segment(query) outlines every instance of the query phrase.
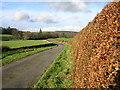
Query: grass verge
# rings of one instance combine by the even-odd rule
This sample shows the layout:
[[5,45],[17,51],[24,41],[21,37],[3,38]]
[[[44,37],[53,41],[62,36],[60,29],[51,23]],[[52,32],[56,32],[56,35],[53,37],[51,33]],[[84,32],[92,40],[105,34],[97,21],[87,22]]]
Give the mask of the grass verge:
[[52,48],[56,47],[57,45],[56,46],[52,46],[39,48],[25,49],[21,50],[9,51],[2,53],[2,57],[1,55],[2,59],[1,61],[0,59],[0,63],[2,61],[2,65],[5,66],[3,65],[8,64],[14,61],[16,61],[25,57],[36,53],[42,51]]
[[57,58],[51,65],[39,80],[34,86],[34,88],[70,88],[73,81],[74,80],[72,80],[68,77],[72,74],[69,73],[73,70],[72,62],[73,63],[71,60],[70,56],[71,54],[71,46],[67,44],[64,44],[66,47]]

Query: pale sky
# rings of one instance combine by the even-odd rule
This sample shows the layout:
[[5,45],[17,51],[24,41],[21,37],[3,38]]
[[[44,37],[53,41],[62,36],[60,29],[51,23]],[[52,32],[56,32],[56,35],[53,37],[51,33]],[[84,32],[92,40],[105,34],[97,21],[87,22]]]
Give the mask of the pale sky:
[[14,27],[20,29],[18,30],[26,31],[30,31],[34,32],[39,31],[40,27],[43,31],[76,31],[78,32],[88,24],[88,22],[89,22],[94,19],[94,18],[102,9],[108,2],[74,2],[73,0],[69,0],[69,2],[2,2],[2,5],[0,5],[2,8],[2,17],[0,17],[0,20],[2,20],[2,27]]

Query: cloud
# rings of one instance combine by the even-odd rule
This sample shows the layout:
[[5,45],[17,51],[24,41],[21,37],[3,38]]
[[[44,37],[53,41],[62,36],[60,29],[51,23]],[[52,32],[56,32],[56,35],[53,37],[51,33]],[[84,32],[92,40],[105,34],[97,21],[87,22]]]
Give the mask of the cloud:
[[50,27],[44,28],[41,30],[46,31],[79,31],[83,28],[80,26],[65,26],[61,27]]
[[16,21],[29,20],[30,17],[29,16],[27,13],[19,11],[15,12],[15,13],[13,17],[13,20]]
[[[81,30],[82,28],[83,27],[79,26],[75,25],[77,26],[70,26],[56,27],[49,27],[41,28],[43,32],[44,30],[45,32],[48,31],[73,31],[77,32]],[[25,28],[27,29],[22,29],[22,31],[29,31],[34,32],[38,32],[40,28]]]
[[25,12],[19,11],[18,11],[14,13],[13,20],[16,21],[27,21],[32,23],[36,22],[40,22],[48,24],[54,24],[59,22],[60,21],[56,21],[58,20],[54,18],[54,15],[50,15],[47,13],[43,13],[37,16],[38,15],[35,15],[32,17]]
[[47,24],[52,24],[59,23],[59,21],[58,20],[54,18],[55,17],[48,14],[44,13],[46,14],[42,14],[38,16],[37,17],[34,21],[37,22],[43,22]]
[[47,20],[45,19],[49,18],[49,15],[47,14],[40,14],[40,15],[36,17],[35,21],[41,22]]
[[38,32],[40,28],[27,28],[22,30],[23,31],[29,31],[34,32]]
[[85,11],[89,11],[87,8],[87,4],[84,2],[76,2],[72,0],[69,0],[69,2],[59,2],[53,3],[49,5],[50,7],[55,9],[58,10],[70,12],[74,12]]
[[54,24],[59,22],[57,21],[56,21],[53,19],[46,19],[45,22],[47,24],[52,24],[53,23]]

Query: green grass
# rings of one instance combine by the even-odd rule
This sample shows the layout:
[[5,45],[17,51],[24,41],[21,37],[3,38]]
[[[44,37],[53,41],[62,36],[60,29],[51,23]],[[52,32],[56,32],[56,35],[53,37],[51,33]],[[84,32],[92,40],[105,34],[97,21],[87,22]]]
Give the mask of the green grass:
[[46,44],[47,42],[43,40],[17,40],[15,41],[2,41],[2,44],[3,46],[7,46],[11,48],[16,48],[28,46],[38,45],[42,44]]
[[[14,61],[19,60],[27,56],[34,54],[38,52],[52,48],[57,47],[55,46],[48,46],[50,47],[36,48],[23,50],[9,51],[2,53],[2,59],[3,57],[2,61],[2,65],[4,65],[10,63]],[[0,61],[1,61],[1,60],[0,59]]]
[[72,38],[55,38],[57,39],[65,41],[72,41],[74,39]]
[[0,34],[0,40],[3,41],[8,41],[13,39],[13,36],[11,35],[4,34]]
[[72,85],[71,86],[72,82],[74,81],[67,77],[68,76],[72,74],[70,74],[73,69],[73,65],[72,67],[73,60],[72,62],[70,57],[71,53],[71,46],[67,44],[65,44],[66,47],[57,58],[51,65],[39,80],[34,86],[34,88],[70,88]]

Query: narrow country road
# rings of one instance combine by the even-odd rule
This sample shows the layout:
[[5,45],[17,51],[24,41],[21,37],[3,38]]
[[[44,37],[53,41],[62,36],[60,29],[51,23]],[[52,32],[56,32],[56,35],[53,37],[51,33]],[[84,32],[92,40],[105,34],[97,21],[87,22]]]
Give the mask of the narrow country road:
[[28,88],[33,86],[39,79],[45,71],[47,68],[56,58],[65,47],[64,45],[58,44],[58,47],[51,49],[43,51],[33,55],[27,57],[21,60],[19,60],[10,64],[6,65],[2,67],[2,88]]

